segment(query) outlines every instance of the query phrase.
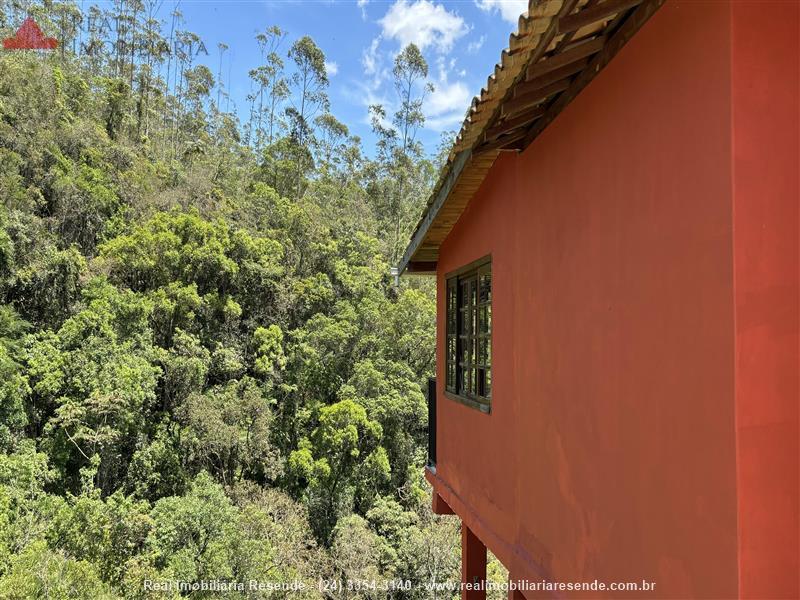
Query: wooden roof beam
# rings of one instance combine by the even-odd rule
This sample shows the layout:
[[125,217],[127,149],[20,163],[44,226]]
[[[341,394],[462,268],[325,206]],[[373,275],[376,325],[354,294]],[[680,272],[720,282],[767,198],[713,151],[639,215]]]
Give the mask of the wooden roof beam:
[[409,261],[406,266],[406,272],[416,274],[435,274],[437,269],[437,261]]
[[568,64],[560,68],[540,76],[532,80],[519,83],[515,89],[515,95],[519,95],[542,88],[568,78],[573,75],[581,71],[588,64],[589,58],[587,57]]
[[504,150],[504,149],[519,150],[518,145],[524,142],[527,134],[527,130],[523,129],[507,135],[504,135],[492,141],[487,142],[477,147],[475,150],[476,155],[491,151]]
[[520,127],[528,125],[544,114],[545,110],[541,107],[537,107],[533,109],[520,114],[516,117],[502,121],[497,124],[486,132],[485,137],[485,141],[490,141],[495,139],[500,136],[510,132]]
[[[564,0],[555,18],[551,21],[546,30],[541,36],[537,45],[531,52],[528,65],[538,62],[542,57],[547,52],[558,32],[558,18],[565,16],[571,13],[578,4],[579,0]],[[501,101],[493,108],[491,113],[485,120],[487,127],[494,126],[497,122],[505,116],[502,110],[502,106],[503,102]],[[504,96],[504,101],[513,97],[513,84],[506,92]],[[516,79],[515,83],[524,80],[526,72],[523,68],[523,70]],[[479,135],[473,144],[473,148],[483,143]],[[478,114],[483,109],[479,106]]]
[[[611,60],[641,27],[663,4],[665,0],[644,0],[622,23],[619,27],[611,36],[602,51],[595,56],[584,70],[573,80],[568,89],[559,95],[548,107],[544,116],[537,120],[529,130],[522,144],[522,149],[526,148],[547,126]],[[618,19],[622,19],[622,15]]]
[[569,79],[565,79],[544,87],[536,89],[525,94],[519,95],[515,93],[514,98],[503,103],[502,108],[502,114],[505,116],[515,114],[519,112],[533,107],[555,94],[562,92],[568,88],[570,84]]
[[601,51],[606,41],[604,37],[597,37],[539,62],[535,63],[528,67],[526,78],[528,81],[533,80],[545,74],[595,54]]
[[[577,33],[577,31],[572,31],[564,34],[561,39],[557,44],[555,50],[557,52],[561,52],[566,46],[570,44]],[[584,5],[582,11],[590,8],[597,4],[599,0],[587,0],[586,4]]]
[[591,7],[570,15],[565,16],[559,19],[558,23],[559,33],[573,32],[593,23],[600,21],[619,13],[639,5],[644,0],[605,0],[605,1]]

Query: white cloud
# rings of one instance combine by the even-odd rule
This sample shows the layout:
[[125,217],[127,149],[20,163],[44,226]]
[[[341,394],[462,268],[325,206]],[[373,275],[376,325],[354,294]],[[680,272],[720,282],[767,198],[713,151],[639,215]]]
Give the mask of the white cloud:
[[369,0],[357,0],[357,5],[361,12],[362,19],[366,20],[367,16],[366,9],[366,7],[369,2]]
[[339,70],[338,63],[331,61],[325,61],[325,69],[328,76],[332,77],[337,75]]
[[384,37],[396,40],[403,46],[413,42],[422,50],[430,46],[434,47],[441,52],[446,52],[450,50],[455,40],[467,33],[468,29],[463,19],[458,15],[445,9],[443,5],[433,3],[428,0],[416,0],[412,2],[405,0],[397,0],[389,9],[385,16],[379,20],[383,30]]
[[[345,90],[345,94],[353,104],[361,105],[366,109],[371,105],[380,104],[390,110],[391,100],[386,95],[386,87],[385,82],[391,73],[387,69],[387,58],[380,49],[381,36],[377,36],[362,52],[361,61],[363,69],[363,76],[352,80],[352,86],[348,86]],[[367,125],[371,124],[369,113],[365,109],[362,122]]]
[[504,19],[512,23],[516,24],[520,15],[528,10],[528,0],[475,0],[478,7],[487,12],[499,12]]
[[361,61],[366,75],[374,75],[378,69],[378,62],[379,58],[378,53],[378,46],[380,42],[380,37],[373,39],[369,47],[364,49]]
[[425,101],[426,127],[438,131],[447,129],[462,122],[470,102],[471,96],[465,83],[461,81],[450,83],[445,80],[435,84],[434,92]]
[[486,36],[481,34],[480,38],[469,43],[467,47],[467,53],[473,54],[477,52],[481,49],[484,44],[486,40]]
[[[397,109],[398,101],[391,86],[393,61],[397,50],[383,47],[382,41],[387,38],[400,42],[401,46],[413,42],[422,48],[429,47],[439,51],[432,57],[429,81],[434,85],[434,91],[426,96],[423,107],[426,119],[424,127],[430,131],[445,131],[461,125],[472,96],[465,82],[466,71],[459,66],[456,56],[443,52],[453,46],[454,41],[466,33],[468,29],[461,18],[426,0],[416,0],[412,5],[406,0],[397,0],[381,21],[384,31],[363,50],[361,59],[364,75],[353,84],[352,100],[367,107],[373,104],[381,104],[386,111],[387,117],[384,127],[392,127],[391,117]],[[412,27],[410,23],[425,23],[424,27]],[[369,116],[365,110],[364,122],[369,124]],[[430,15],[439,15],[438,20]]]

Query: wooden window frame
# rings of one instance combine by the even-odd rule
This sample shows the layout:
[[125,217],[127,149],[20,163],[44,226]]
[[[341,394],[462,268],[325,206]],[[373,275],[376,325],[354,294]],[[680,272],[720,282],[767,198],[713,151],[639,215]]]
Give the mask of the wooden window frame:
[[[491,346],[492,342],[491,312],[492,294],[491,255],[487,255],[445,275],[445,396],[487,414],[491,412],[492,382]],[[488,274],[488,292],[485,298],[481,296],[483,281]],[[485,320],[487,325],[484,331],[482,327]]]

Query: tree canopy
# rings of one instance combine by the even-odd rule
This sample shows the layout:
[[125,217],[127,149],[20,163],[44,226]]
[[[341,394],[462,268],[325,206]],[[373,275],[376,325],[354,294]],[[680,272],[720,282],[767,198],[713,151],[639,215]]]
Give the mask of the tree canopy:
[[[324,53],[308,35],[292,41],[277,25],[257,34],[262,64],[249,73],[248,119],[233,110],[221,58],[229,47],[221,42],[217,72],[195,60],[204,40],[190,31],[177,7],[164,18],[154,0],[119,0],[90,8],[71,1],[31,3],[27,8],[45,30],[58,32],[60,51],[0,53],[0,406],[0,597],[111,598],[171,597],[144,589],[144,580],[305,581],[307,598],[384,598],[379,592],[318,591],[318,579],[400,579],[419,583],[458,579],[458,523],[430,514],[430,492],[422,476],[428,416],[422,389],[434,372],[435,301],[432,282],[413,278],[396,283],[389,274],[432,186],[437,164],[416,141],[428,88],[426,59],[413,44],[398,53],[394,70],[398,110],[388,119],[384,107],[372,107],[379,148],[370,153],[330,111]],[[9,35],[25,14],[18,2],[1,1],[0,34]],[[419,585],[390,595],[395,598],[428,598]],[[283,593],[265,591],[241,597],[282,598]]]

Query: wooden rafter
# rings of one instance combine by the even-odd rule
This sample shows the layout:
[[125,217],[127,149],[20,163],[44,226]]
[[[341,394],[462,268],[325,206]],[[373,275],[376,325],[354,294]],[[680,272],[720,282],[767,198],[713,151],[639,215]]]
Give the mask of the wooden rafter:
[[513,118],[505,119],[487,131],[485,135],[485,140],[490,141],[521,127],[530,125],[534,121],[544,115],[545,111],[543,107],[535,107],[534,109],[524,112]]
[[[532,63],[541,59],[547,51],[558,33],[558,19],[571,13],[578,4],[579,0],[565,0],[556,16],[542,35],[536,47],[531,53],[528,63]],[[503,109],[505,102],[514,98],[514,84],[507,91],[503,101],[499,103],[487,121],[488,128],[494,127],[501,119],[508,117],[511,113]],[[478,154],[495,148],[497,141],[483,142],[484,137],[482,135],[473,146],[473,150]],[[516,111],[524,110],[530,106],[530,100],[520,104],[523,108]],[[516,83],[524,81],[525,73],[524,70]]]
[[538,63],[533,63],[528,67],[526,75],[526,80],[533,80],[545,74],[595,54],[603,49],[606,40],[602,36],[588,40]]
[[513,98],[502,104],[502,112],[503,116],[515,114],[523,110],[527,110],[545,100],[551,96],[565,90],[569,87],[570,83],[569,79],[564,79],[543,87],[531,90],[525,93],[519,95],[515,94]]
[[[572,40],[575,36],[578,30],[573,30],[575,31],[570,31],[564,34],[560,41],[557,44],[555,49],[556,53],[561,52]],[[584,5],[582,10],[588,9],[597,4],[600,0],[588,0],[586,4]]]
[[436,272],[437,265],[437,261],[409,261],[406,267],[406,271],[410,273],[423,274],[428,274]]
[[576,61],[572,62],[532,79],[518,85],[518,87],[526,86],[530,89],[537,89],[567,78],[583,70],[588,63],[589,59],[587,56]]
[[[561,15],[557,21],[560,28],[565,21],[570,30],[557,44],[553,54],[528,65],[523,82],[516,83],[510,97],[500,104],[500,123],[496,123],[489,130],[492,134],[483,136],[482,141],[476,148],[477,152],[495,151],[499,149],[524,149],[607,63],[650,15],[662,4],[663,0],[608,0],[604,2],[588,4],[586,8],[573,14]],[[613,15],[617,16],[593,37],[571,44],[571,38],[578,29]],[[514,127],[501,126],[521,111],[530,111],[533,106],[544,112],[528,123]],[[522,137],[519,131],[524,126],[530,131]],[[580,16],[579,20],[572,18]]]
[[522,145],[523,149],[529,145],[547,126],[608,63],[663,3],[665,0],[647,0],[642,3],[627,17],[619,17],[615,21],[620,24],[603,48],[589,63],[585,69],[575,78],[567,90],[562,93],[550,104],[545,115],[534,123],[526,136]]
[[558,22],[559,32],[563,33],[576,31],[595,22],[600,21],[641,4],[643,0],[605,0],[605,1],[570,15],[560,18]]
[[515,143],[524,143],[527,134],[527,130],[521,130],[507,135],[502,136],[495,140],[483,144],[479,147],[479,151],[482,153],[499,150],[517,150],[520,148],[512,147]]

